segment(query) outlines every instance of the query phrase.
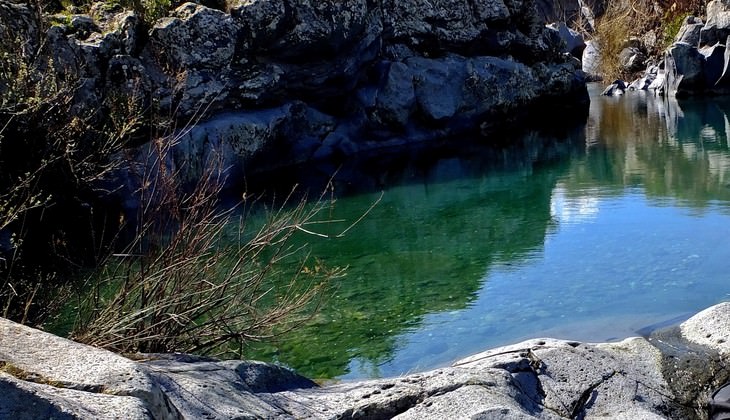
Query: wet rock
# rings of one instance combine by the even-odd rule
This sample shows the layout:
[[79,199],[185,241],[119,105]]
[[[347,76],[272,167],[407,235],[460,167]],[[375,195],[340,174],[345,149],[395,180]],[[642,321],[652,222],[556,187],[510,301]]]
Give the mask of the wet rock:
[[612,84],[606,87],[602,93],[602,95],[607,96],[619,96],[624,94],[627,88],[625,82],[621,80],[615,80]]

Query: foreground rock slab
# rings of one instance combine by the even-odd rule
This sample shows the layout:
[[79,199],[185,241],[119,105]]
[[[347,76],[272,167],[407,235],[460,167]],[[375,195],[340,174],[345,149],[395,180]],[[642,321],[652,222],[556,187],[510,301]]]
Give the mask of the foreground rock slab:
[[53,418],[83,419],[92,418],[219,419],[242,418],[383,418],[416,419],[473,418],[528,419],[608,418],[617,419],[676,419],[707,418],[706,402],[711,392],[730,378],[726,365],[730,335],[730,303],[722,303],[701,312],[678,327],[658,332],[648,338],[632,337],[619,342],[594,344],[552,339],[535,339],[473,355],[448,367],[402,377],[321,386],[282,367],[254,361],[220,361],[180,354],[146,355],[142,361],[135,361],[0,319],[0,419]]

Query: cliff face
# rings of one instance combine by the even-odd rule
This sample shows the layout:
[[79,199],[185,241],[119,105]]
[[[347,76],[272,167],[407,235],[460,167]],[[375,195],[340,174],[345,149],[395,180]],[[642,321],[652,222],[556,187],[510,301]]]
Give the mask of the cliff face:
[[110,10],[102,3],[93,6],[90,16],[74,15],[41,32],[35,14],[20,4],[0,3],[0,24],[12,29],[1,36],[17,35],[29,46],[41,45],[51,67],[47,71],[80,81],[75,112],[97,110],[115,113],[112,99],[124,98],[126,106],[145,111],[150,122],[169,115],[177,126],[193,127],[179,136],[174,158],[192,169],[213,150],[222,152],[233,174],[260,151],[273,151],[276,157],[267,161],[282,164],[348,155],[359,151],[440,138],[469,131],[487,131],[540,105],[585,105],[587,98],[578,62],[565,54],[557,31],[545,28],[534,2],[521,0],[438,0],[427,2],[412,0],[235,0],[226,12],[187,2],[150,27],[132,12]]

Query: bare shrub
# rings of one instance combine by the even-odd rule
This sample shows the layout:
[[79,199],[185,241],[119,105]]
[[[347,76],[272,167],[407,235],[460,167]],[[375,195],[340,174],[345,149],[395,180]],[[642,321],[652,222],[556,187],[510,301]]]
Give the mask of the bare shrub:
[[[99,184],[114,168],[115,162],[112,156],[120,150],[123,133],[110,131],[93,113],[68,112],[81,85],[78,79],[55,71],[41,71],[56,68],[52,58],[43,53],[43,46],[31,48],[19,38],[0,45],[0,157],[0,314],[23,323],[42,318],[57,300],[53,291],[56,286],[63,286],[57,278],[82,263],[88,250],[94,247],[91,207],[87,200],[97,195],[95,191]],[[84,220],[79,219],[85,212],[88,217]]]
[[313,205],[301,201],[291,209],[280,208],[269,215],[265,224],[250,234],[247,230],[245,215],[239,219],[238,241],[224,241],[234,216],[231,210],[221,211],[216,204],[222,182],[220,160],[215,158],[208,162],[207,169],[192,191],[184,192],[179,181],[179,172],[166,160],[175,139],[162,138],[151,143],[146,156],[139,166],[141,204],[136,238],[126,252],[111,257],[100,276],[91,279],[93,293],[81,306],[79,318],[72,338],[85,343],[123,352],[162,352],[179,351],[203,354],[230,352],[241,353],[246,342],[265,339],[294,327],[307,318],[320,303],[329,280],[344,274],[341,268],[327,268],[317,261],[305,258],[284,287],[276,287],[275,279],[282,274],[282,263],[302,255],[300,248],[293,248],[288,240],[297,232],[313,234],[312,226],[326,221],[317,218],[331,204],[322,197]]

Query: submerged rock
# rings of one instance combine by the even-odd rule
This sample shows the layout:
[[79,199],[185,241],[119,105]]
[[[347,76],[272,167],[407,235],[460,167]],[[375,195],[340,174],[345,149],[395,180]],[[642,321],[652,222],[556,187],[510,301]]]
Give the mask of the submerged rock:
[[0,319],[0,417],[31,418],[54,416],[61,418],[295,418],[372,418],[429,419],[487,417],[528,419],[609,418],[670,419],[706,418],[708,398],[730,375],[724,367],[730,354],[729,338],[730,302],[707,309],[674,328],[654,332],[648,339],[636,337],[613,343],[592,344],[552,339],[534,339],[477,354],[443,368],[402,377],[342,383],[321,386],[286,369],[265,363],[248,361],[219,361],[187,355],[145,355],[142,361],[135,361]]

